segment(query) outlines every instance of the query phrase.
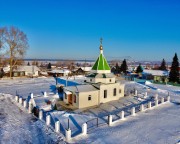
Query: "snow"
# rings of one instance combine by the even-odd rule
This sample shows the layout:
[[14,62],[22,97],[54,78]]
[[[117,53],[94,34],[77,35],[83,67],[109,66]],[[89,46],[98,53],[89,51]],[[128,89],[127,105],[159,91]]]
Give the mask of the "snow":
[[[56,142],[60,140],[62,142],[65,134],[65,130],[68,126],[67,122],[70,121],[70,127],[72,131],[72,143],[134,143],[172,143],[177,143],[180,139],[180,122],[179,124],[180,116],[180,87],[178,87],[167,85],[161,85],[149,83],[145,85],[134,82],[122,81],[125,85],[125,93],[132,95],[121,99],[117,101],[113,101],[105,104],[101,104],[99,107],[91,108],[85,111],[83,110],[77,110],[72,112],[68,111],[57,111],[49,112],[54,122],[60,120],[62,133],[60,136],[55,134],[52,130],[49,129],[47,134],[45,125],[42,121],[36,120],[35,121],[33,116],[24,112],[20,112],[16,105],[11,103],[8,98],[16,95],[16,93],[26,99],[33,92],[34,97],[39,96],[41,97],[46,90],[47,95],[55,95],[56,82],[54,78],[35,78],[33,79],[26,79],[4,80],[0,80],[0,93],[6,93],[5,97],[0,94],[0,136],[2,136],[0,143],[11,143],[14,138],[16,143],[24,142],[25,143],[51,143],[52,139]],[[122,110],[147,101],[157,93],[159,98],[171,95],[171,103],[167,103],[142,113],[138,113],[136,116],[130,116],[123,121],[119,121],[119,112]],[[90,120],[93,120],[88,124],[88,128],[93,123],[95,123],[97,116],[101,125],[99,127],[95,127],[88,131],[88,136],[80,136],[82,124]],[[73,86],[83,82],[85,78],[83,75],[78,77],[74,77],[68,78],[68,86]],[[110,128],[107,123],[109,113],[113,115],[113,121],[114,123]],[[23,122],[22,126],[17,123],[13,123],[13,125],[16,129],[10,132],[11,122],[18,121]],[[62,78],[58,78],[58,84],[66,85],[66,77]],[[134,96],[131,93],[135,88],[138,92],[138,96]],[[5,120],[2,118],[10,116],[13,117]],[[128,115],[129,111],[125,111],[125,116]],[[144,97],[147,91],[147,97]],[[22,134],[21,138],[18,134]],[[36,135],[36,138],[32,138]],[[28,142],[24,141],[27,139]],[[5,129],[9,127],[9,129]]]
[[152,84],[150,81],[146,81],[145,84],[145,85]]
[[149,70],[145,69],[144,68],[143,73],[147,74],[151,74],[157,76],[168,76],[168,71],[156,70]]
[[164,105],[159,108],[152,110],[147,111],[144,113],[138,114],[138,115],[117,123],[110,127],[105,126],[98,128],[93,131],[88,132],[88,133],[87,137],[78,136],[80,137],[74,139],[75,144],[76,143],[87,143],[100,144],[111,143],[115,144],[124,143],[132,144],[137,143],[156,143],[160,144],[169,143],[177,143],[180,139],[180,122],[179,124],[180,117],[178,109],[180,108],[180,106],[175,105],[175,104],[170,103],[165,105]]
[[14,144],[29,143],[37,144],[44,143],[63,143],[63,136],[60,134],[58,135],[55,133],[42,122],[33,116],[25,112],[16,106],[12,99],[13,97],[12,95],[4,94],[0,94],[0,143],[3,144],[11,144],[16,143]]

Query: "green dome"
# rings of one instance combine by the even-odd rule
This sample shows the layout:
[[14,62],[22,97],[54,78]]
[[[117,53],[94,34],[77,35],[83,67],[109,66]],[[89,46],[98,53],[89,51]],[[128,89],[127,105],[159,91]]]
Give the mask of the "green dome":
[[95,63],[93,67],[92,66],[92,70],[110,70],[110,68],[106,60],[106,59],[102,53],[101,53]]

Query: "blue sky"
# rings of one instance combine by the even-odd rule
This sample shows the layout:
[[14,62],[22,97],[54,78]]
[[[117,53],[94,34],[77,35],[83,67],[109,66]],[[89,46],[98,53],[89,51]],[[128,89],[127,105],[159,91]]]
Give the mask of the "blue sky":
[[0,26],[16,26],[26,33],[29,40],[29,49],[27,52],[26,58],[55,58],[62,59],[60,58],[73,59],[95,59],[99,53],[99,41],[100,37],[103,37],[104,55],[109,59],[121,59],[128,56],[135,60],[162,60],[164,57],[167,61],[171,61],[176,51],[180,58],[180,0],[28,0],[30,1],[22,0],[16,0],[12,1],[8,0],[0,0]]

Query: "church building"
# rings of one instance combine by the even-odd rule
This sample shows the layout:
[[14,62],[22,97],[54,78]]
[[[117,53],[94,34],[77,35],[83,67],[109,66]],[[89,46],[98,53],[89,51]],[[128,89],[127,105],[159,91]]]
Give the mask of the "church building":
[[101,39],[100,50],[100,54],[90,72],[86,77],[85,84],[81,85],[64,87],[63,101],[67,104],[71,104],[73,107],[78,108],[85,108],[94,106],[98,106],[99,104],[109,102],[114,100],[118,100],[122,97],[124,97],[124,84],[119,83],[121,82],[116,82],[116,76],[112,73],[110,68],[105,57],[104,58],[103,51],[102,41]]

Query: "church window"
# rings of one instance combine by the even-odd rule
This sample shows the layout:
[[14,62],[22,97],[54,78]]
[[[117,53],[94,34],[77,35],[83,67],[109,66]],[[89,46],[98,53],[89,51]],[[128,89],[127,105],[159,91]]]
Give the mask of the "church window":
[[121,89],[119,89],[119,93],[121,93]]
[[116,88],[114,88],[113,95],[116,96]]
[[91,99],[91,95],[88,96],[88,101],[92,100]]
[[107,98],[107,90],[104,90],[104,98]]

